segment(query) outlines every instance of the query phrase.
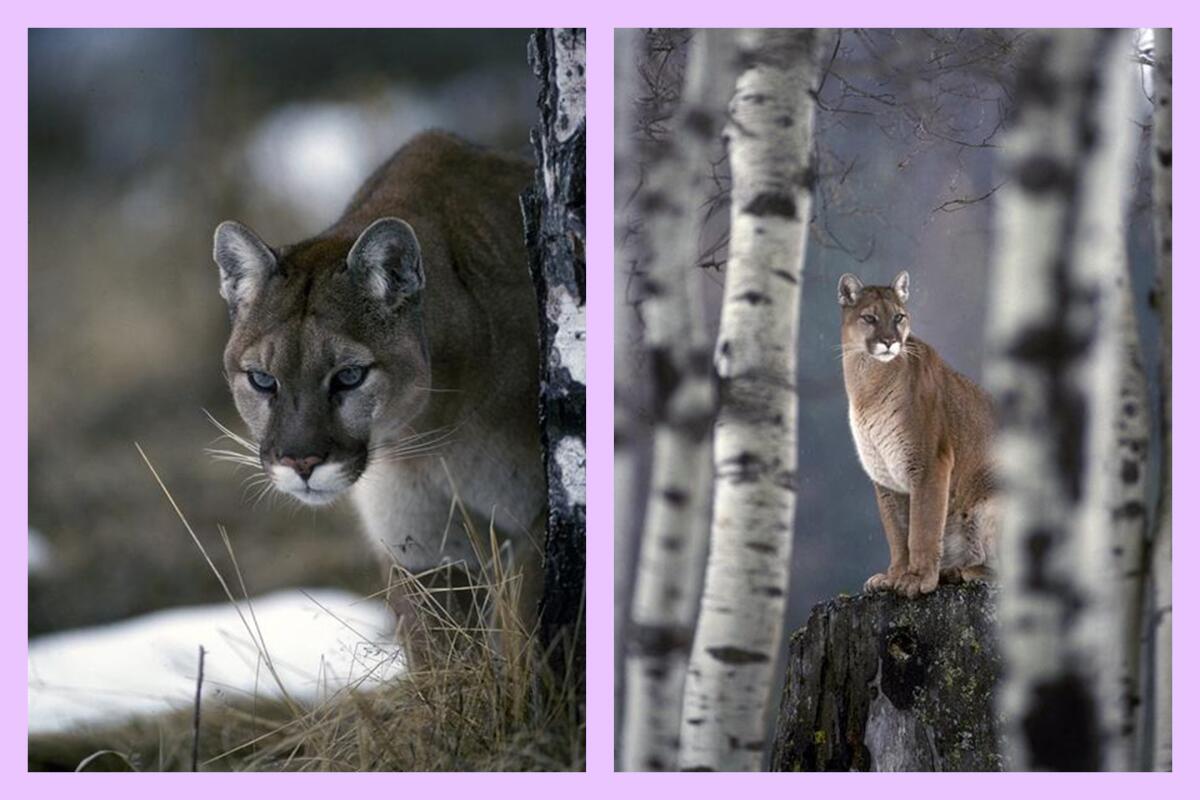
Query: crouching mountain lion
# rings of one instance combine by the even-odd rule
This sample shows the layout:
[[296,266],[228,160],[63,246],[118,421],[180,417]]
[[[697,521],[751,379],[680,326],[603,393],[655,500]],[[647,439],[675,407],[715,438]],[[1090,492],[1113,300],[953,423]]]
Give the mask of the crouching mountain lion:
[[891,555],[888,569],[867,579],[866,591],[892,590],[911,598],[934,590],[940,582],[989,578],[994,574],[997,527],[994,472],[988,455],[994,424],[992,404],[982,389],[946,364],[928,344],[913,336],[906,306],[909,295],[909,273],[901,272],[890,286],[865,286],[855,275],[845,274],[839,279],[838,294],[842,309],[841,340],[844,377],[849,404],[850,425],[861,464],[872,481]]
[[[537,312],[524,244],[519,194],[532,178],[532,165],[485,151],[444,133],[426,133],[411,140],[365,182],[340,218],[320,234],[296,244],[272,248],[239,222],[221,222],[214,234],[214,258],[220,271],[220,291],[229,308],[233,328],[224,353],[225,372],[237,407],[258,446],[258,461],[276,489],[308,505],[324,505],[349,492],[366,532],[387,563],[427,577],[435,599],[462,622],[476,602],[467,587],[490,551],[488,528],[493,526],[521,586],[519,608],[530,625],[541,587],[540,546],[546,499],[537,420]],[[409,591],[390,593],[404,637],[419,636]],[[482,548],[451,515],[455,496],[479,526]]]

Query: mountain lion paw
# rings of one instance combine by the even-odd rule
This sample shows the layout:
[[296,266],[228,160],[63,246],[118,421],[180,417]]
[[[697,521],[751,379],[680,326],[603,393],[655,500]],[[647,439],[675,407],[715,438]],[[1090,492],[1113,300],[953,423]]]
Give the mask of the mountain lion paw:
[[894,586],[896,592],[911,599],[931,592],[937,587],[939,575],[935,569],[926,573],[908,572],[898,577]]
[[880,592],[892,589],[894,586],[894,579],[888,573],[883,572],[875,574],[866,580],[863,588],[865,592],[872,593]]

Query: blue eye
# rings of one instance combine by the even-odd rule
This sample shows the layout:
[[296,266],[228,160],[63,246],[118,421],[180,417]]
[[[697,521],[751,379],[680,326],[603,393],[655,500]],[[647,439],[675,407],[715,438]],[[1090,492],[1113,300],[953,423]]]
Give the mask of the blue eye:
[[331,384],[331,390],[336,391],[347,390],[355,388],[362,384],[367,374],[367,368],[360,366],[351,366],[338,371],[333,377]]
[[274,393],[277,387],[277,383],[275,378],[269,374],[263,372],[253,371],[247,371],[248,381],[255,390],[265,393]]

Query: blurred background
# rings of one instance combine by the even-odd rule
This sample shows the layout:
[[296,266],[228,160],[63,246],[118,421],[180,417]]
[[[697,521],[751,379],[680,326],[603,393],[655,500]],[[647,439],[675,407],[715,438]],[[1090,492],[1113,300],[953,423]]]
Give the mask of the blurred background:
[[[911,272],[910,314],[913,333],[933,346],[953,368],[980,383],[991,265],[993,196],[1000,191],[999,157],[1023,33],[1019,30],[847,30],[834,33],[819,94],[815,136],[818,179],[803,274],[799,342],[798,493],[785,633],[803,628],[813,605],[842,593],[858,594],[868,576],[887,567],[888,550],[870,481],[859,463],[850,431],[840,352],[840,310],[835,289],[841,273],[854,272],[868,284],[888,284],[901,269]],[[1141,130],[1129,208],[1128,247],[1152,412],[1149,497],[1157,495],[1159,326],[1148,299],[1156,268],[1152,227],[1149,123],[1151,75],[1144,58],[1153,38],[1145,31],[1129,35],[1129,80],[1140,83],[1138,116],[1126,123]],[[616,102],[633,103],[641,147],[669,135],[670,118],[681,88],[690,30],[651,30],[637,56],[636,97],[619,97]],[[706,251],[701,266],[710,280],[707,309],[714,340],[719,316],[728,225],[728,165],[718,143],[712,154],[714,182],[704,234]],[[617,572],[618,620],[627,619],[638,542],[619,542]],[[636,282],[631,280],[628,298],[636,302]]]
[[415,133],[437,126],[483,145],[532,157],[527,137],[535,121],[536,84],[526,61],[527,31],[87,31],[37,30],[29,38],[30,322],[30,540],[29,635],[118,620],[158,608],[222,600],[222,591],[134,447],[139,442],[220,568],[229,574],[216,526],[226,526],[251,596],[289,585],[340,587],[367,594],[382,587],[382,574],[346,505],[317,511],[254,499],[243,492],[245,473],[204,453],[219,435],[204,410],[235,430],[243,431],[220,371],[228,320],[211,257],[212,230],[222,219],[239,218],[275,245],[300,240],[331,223],[368,173]]

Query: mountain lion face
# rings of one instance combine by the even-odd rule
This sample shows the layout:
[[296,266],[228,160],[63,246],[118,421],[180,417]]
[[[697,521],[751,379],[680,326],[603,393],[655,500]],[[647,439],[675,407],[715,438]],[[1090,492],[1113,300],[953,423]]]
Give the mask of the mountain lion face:
[[890,362],[902,353],[910,332],[910,323],[905,304],[909,295],[909,277],[906,271],[897,276],[890,287],[871,286],[866,288],[857,276],[847,273],[840,278],[838,288],[839,303],[842,307],[842,350],[864,352],[880,362]]
[[420,309],[424,277],[417,237],[407,222],[386,217],[369,225],[355,241],[320,238],[275,251],[239,222],[222,222],[214,235],[214,258],[220,270],[221,293],[230,307],[232,330],[224,355],[225,372],[237,407],[259,447],[259,460],[275,487],[310,505],[328,504],[361,477],[373,455],[400,449],[421,437],[405,425],[421,413],[429,397],[430,363]]

